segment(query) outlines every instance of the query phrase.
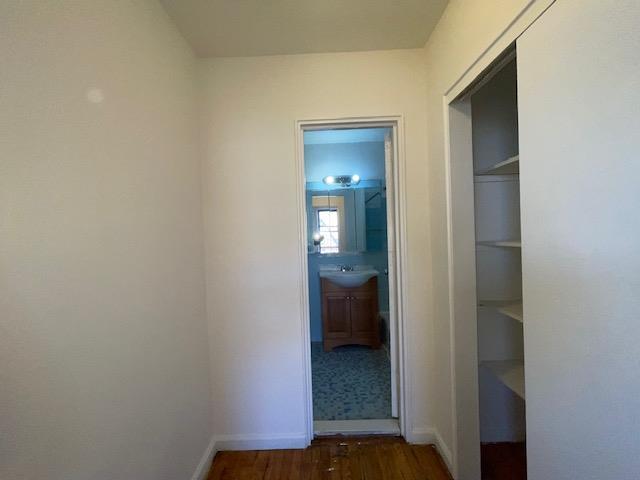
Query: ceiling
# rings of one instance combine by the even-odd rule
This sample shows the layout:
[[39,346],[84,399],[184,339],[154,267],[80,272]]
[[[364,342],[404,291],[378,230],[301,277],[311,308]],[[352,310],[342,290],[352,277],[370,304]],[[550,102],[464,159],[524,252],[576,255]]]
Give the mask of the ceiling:
[[413,48],[423,47],[449,0],[159,0],[198,56],[207,57],[251,56],[285,54],[356,51]]

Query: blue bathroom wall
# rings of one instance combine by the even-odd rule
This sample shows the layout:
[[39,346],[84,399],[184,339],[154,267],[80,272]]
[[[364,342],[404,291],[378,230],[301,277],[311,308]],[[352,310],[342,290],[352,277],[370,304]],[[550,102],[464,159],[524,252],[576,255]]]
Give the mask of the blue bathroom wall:
[[379,271],[378,282],[379,311],[389,311],[389,293],[388,277],[386,273],[388,266],[388,255],[386,251],[380,251],[378,252],[362,252],[364,253],[330,255],[308,254],[309,284],[309,294],[311,337],[312,341],[317,342],[322,341],[321,300],[321,293],[319,271],[320,265],[373,265],[375,269]]
[[347,175],[358,174],[364,180],[384,178],[385,174],[385,153],[383,140],[376,142],[344,143],[304,145],[305,175],[306,182],[322,182],[323,178],[329,175]]
[[305,145],[324,144],[348,144],[368,142],[383,142],[386,135],[391,133],[391,127],[376,127],[374,128],[369,127],[365,128],[348,128],[316,130],[305,130],[304,135],[304,141]]
[[387,251],[387,205],[385,192],[383,186],[373,188],[365,188],[365,213],[366,249],[369,251]]

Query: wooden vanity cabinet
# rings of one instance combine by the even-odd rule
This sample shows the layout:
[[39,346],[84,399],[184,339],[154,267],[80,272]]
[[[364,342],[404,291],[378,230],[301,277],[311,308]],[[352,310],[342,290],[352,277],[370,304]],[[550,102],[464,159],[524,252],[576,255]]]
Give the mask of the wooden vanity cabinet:
[[324,278],[321,278],[322,303],[323,347],[325,351],[329,351],[338,346],[345,345],[365,345],[376,349],[380,348],[380,339],[378,305],[377,277],[374,277],[362,285],[354,288],[347,288],[339,286]]

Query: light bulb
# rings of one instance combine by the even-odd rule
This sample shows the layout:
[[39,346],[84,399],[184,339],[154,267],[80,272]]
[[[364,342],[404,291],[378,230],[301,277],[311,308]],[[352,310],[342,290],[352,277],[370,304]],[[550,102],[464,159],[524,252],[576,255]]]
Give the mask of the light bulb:
[[330,175],[331,176],[328,176],[324,177],[323,182],[328,185],[330,185],[335,183],[335,177]]
[[319,232],[314,232],[312,237],[314,245],[320,245],[320,243],[324,240],[324,236]]
[[360,179],[360,176],[356,174],[353,174],[351,177],[351,182],[355,184],[359,183]]

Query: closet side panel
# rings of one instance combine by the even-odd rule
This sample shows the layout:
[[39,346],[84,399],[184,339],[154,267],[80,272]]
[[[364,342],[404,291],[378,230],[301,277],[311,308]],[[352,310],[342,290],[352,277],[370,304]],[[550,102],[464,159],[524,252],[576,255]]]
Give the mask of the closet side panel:
[[636,0],[558,0],[518,41],[518,60],[521,196],[528,467],[530,480],[599,479],[637,479],[640,472],[640,200],[640,3]]

